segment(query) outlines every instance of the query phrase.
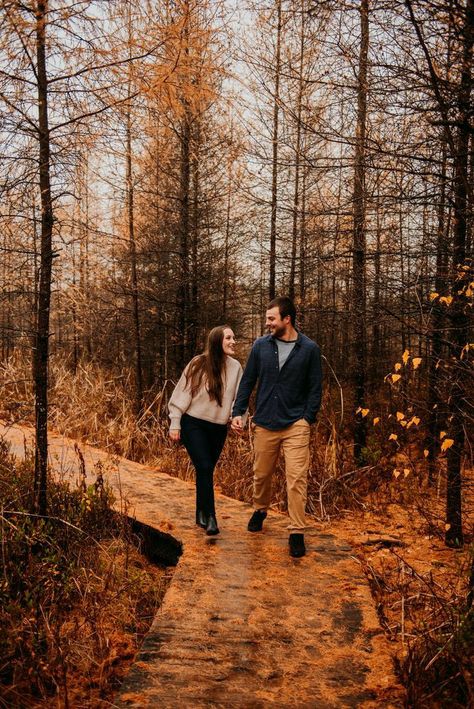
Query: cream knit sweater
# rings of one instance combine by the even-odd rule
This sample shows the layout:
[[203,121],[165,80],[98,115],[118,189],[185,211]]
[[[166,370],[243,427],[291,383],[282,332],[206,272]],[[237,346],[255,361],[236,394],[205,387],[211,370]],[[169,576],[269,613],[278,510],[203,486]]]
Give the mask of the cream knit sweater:
[[233,358],[227,355],[224,382],[224,389],[221,408],[216,401],[211,401],[204,383],[192,399],[189,388],[186,388],[186,374],[189,364],[185,368],[174,390],[169,402],[170,430],[181,430],[181,416],[185,413],[191,416],[219,424],[226,424],[229,420],[233,402],[235,398],[243,370],[239,362]]

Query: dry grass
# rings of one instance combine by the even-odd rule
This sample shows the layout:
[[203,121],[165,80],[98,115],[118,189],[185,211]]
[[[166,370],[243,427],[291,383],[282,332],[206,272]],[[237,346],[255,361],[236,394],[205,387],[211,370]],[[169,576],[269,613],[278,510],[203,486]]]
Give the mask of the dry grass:
[[[468,606],[468,580],[471,557],[466,549],[462,554],[446,549],[443,543],[445,470],[443,458],[439,462],[436,489],[428,489],[421,434],[395,446],[386,442],[394,425],[389,422],[371,431],[365,453],[366,467],[354,469],[349,433],[343,427],[338,407],[326,396],[316,427],[312,434],[310,472],[308,482],[308,511],[317,521],[332,522],[330,530],[346,534],[356,548],[371,586],[380,617],[388,636],[396,642],[400,674],[408,690],[410,707],[446,706],[461,707],[474,700],[472,657],[474,644],[472,612]],[[130,376],[109,376],[92,364],[80,366],[74,375],[62,362],[53,365],[52,424],[70,437],[83,439],[129,458],[157,465],[163,471],[187,480],[194,480],[194,472],[184,448],[169,442],[165,409],[167,389],[150,400],[148,408],[138,423],[134,414]],[[252,437],[248,430],[241,438],[230,433],[216,472],[216,487],[224,494],[249,503],[252,493]],[[0,373],[4,386],[4,414],[11,419],[31,416],[31,389],[21,357],[9,362]],[[407,547],[391,549],[366,547],[356,537],[361,530],[372,528],[403,539]],[[284,470],[281,461],[274,477],[274,506],[282,511],[286,509]],[[393,477],[394,468],[411,471],[407,479]],[[472,489],[468,487],[466,509],[472,512],[474,505]],[[472,539],[471,530],[467,530],[467,540]]]
[[49,482],[48,517],[40,518],[30,514],[32,469],[31,458],[20,464],[10,456],[4,444],[0,448],[0,498],[2,539],[0,598],[0,707],[48,707],[54,704],[65,709],[70,706],[93,708],[107,706],[129,665],[161,602],[169,576],[165,570],[149,564],[140,553],[126,520],[113,512],[111,494],[99,479],[96,485],[74,489],[61,482]]

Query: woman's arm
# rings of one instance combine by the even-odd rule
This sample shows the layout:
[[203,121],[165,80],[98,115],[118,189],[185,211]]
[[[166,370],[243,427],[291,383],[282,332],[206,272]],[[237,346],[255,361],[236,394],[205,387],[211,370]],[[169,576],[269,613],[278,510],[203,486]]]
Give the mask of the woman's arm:
[[182,415],[186,412],[190,405],[192,400],[190,389],[186,385],[186,378],[187,366],[181,376],[173,392],[168,404],[170,423],[170,436],[172,440],[179,440],[180,436],[181,422]]

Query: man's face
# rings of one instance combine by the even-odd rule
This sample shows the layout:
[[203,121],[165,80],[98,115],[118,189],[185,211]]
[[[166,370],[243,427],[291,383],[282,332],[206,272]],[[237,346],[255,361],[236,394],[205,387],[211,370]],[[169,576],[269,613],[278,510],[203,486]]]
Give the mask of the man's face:
[[266,311],[266,326],[270,334],[278,338],[285,334],[288,325],[290,321],[290,316],[286,316],[283,320],[280,315],[279,308],[276,306]]

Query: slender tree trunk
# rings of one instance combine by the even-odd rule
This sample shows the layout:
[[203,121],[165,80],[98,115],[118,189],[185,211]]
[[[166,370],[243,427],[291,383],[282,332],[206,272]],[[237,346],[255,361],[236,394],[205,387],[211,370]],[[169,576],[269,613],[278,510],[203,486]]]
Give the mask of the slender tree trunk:
[[187,111],[182,121],[181,140],[180,183],[180,203],[179,226],[180,248],[180,268],[178,294],[178,324],[180,340],[178,354],[178,363],[180,370],[185,366],[187,358],[187,337],[189,301],[188,293],[189,287],[189,237],[190,211],[189,207],[190,191],[190,121]]
[[[135,400],[136,413],[138,417],[143,407],[143,379],[140,318],[139,305],[139,296],[137,266],[137,258],[135,232],[134,193],[132,158],[132,141],[131,108],[130,102],[127,107],[126,124],[126,179],[127,201],[128,230],[131,276],[132,315],[135,351]],[[131,93],[129,86],[129,98]]]
[[[364,408],[366,393],[366,328],[366,241],[365,208],[366,195],[365,177],[366,127],[367,103],[367,66],[369,39],[369,13],[368,0],[361,0],[360,10],[361,32],[361,41],[359,57],[358,86],[358,102],[353,203],[353,276],[354,328],[355,368],[354,375],[356,408]],[[354,434],[354,453],[357,463],[362,464],[362,451],[366,443],[366,418],[357,413]]]
[[461,475],[465,436],[465,412],[467,404],[467,396],[466,383],[469,355],[463,358],[463,349],[468,341],[469,327],[468,307],[465,292],[473,275],[473,263],[466,259],[469,155],[470,120],[472,109],[471,102],[472,80],[471,72],[474,38],[474,0],[467,0],[464,25],[463,62],[458,102],[459,123],[454,160],[454,237],[452,303],[449,312],[452,336],[452,357],[457,371],[453,371],[452,384],[450,395],[451,413],[450,437],[454,441],[447,454],[447,488],[445,541],[448,546],[459,546],[463,544],[461,493]]
[[52,248],[53,214],[50,173],[50,139],[48,113],[48,83],[46,65],[46,33],[48,6],[48,0],[38,0],[35,7],[36,21],[37,84],[39,123],[39,173],[41,200],[41,237],[40,270],[36,337],[33,364],[33,374],[35,389],[35,426],[36,436],[34,490],[34,509],[44,516],[47,512],[47,471],[48,437],[47,427],[48,417],[48,368],[52,265],[53,255]]
[[189,346],[191,354],[195,354],[197,345],[198,313],[198,288],[199,260],[198,256],[200,233],[199,234],[200,220],[199,189],[200,185],[199,155],[200,137],[199,125],[196,124],[193,133],[192,168],[192,188],[193,192],[192,207],[192,223],[191,264],[192,266],[190,274],[190,312],[189,335]]
[[232,162],[229,158],[228,173],[227,179],[228,185],[226,211],[225,239],[224,242],[224,266],[223,281],[222,304],[222,314],[223,322],[225,322],[227,317],[228,303],[228,289],[229,267],[229,254],[230,232],[231,199],[232,173]]
[[299,319],[301,328],[304,329],[307,320],[306,309],[306,242],[307,238],[306,231],[306,213],[307,191],[307,168],[304,166],[302,178],[302,197],[301,212],[300,235],[299,265],[300,269],[299,276],[299,285],[300,307]]
[[295,292],[296,258],[297,256],[299,203],[300,199],[299,188],[301,149],[301,126],[303,87],[304,46],[305,36],[305,0],[302,0],[301,9],[300,46],[298,77],[298,91],[296,112],[297,128],[295,155],[295,176],[293,202],[292,229],[292,242],[289,283],[289,289],[288,293],[290,298],[294,300]]
[[[437,458],[439,451],[439,439],[441,410],[440,381],[438,367],[442,354],[442,335],[444,324],[444,312],[437,298],[433,303],[431,322],[431,347],[428,377],[428,395],[427,399],[428,411],[428,437],[426,443],[426,447],[428,451],[428,480],[430,484],[434,484]],[[446,221],[446,180],[447,158],[447,145],[444,141],[442,151],[441,180],[437,224],[436,263],[435,291],[441,295],[445,295],[447,284],[446,262],[447,244]]]
[[272,138],[272,180],[271,203],[270,240],[269,288],[269,299],[271,300],[275,297],[276,291],[276,230],[277,208],[278,170],[278,156],[279,122],[280,84],[281,60],[282,7],[280,0],[276,0],[277,16],[277,28],[275,62],[275,77]]

